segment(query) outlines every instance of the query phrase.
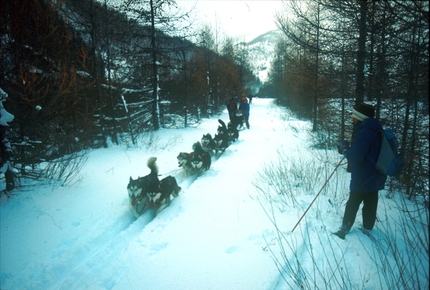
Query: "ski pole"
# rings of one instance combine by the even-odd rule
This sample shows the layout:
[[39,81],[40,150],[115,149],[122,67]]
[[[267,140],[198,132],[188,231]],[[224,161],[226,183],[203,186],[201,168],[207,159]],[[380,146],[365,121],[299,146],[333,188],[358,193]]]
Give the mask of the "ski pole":
[[293,232],[298,225],[306,214],[314,202],[328,182],[337,169],[341,164],[345,157],[343,157],[336,166],[331,174],[325,182],[315,197],[307,208],[294,227],[291,232]]

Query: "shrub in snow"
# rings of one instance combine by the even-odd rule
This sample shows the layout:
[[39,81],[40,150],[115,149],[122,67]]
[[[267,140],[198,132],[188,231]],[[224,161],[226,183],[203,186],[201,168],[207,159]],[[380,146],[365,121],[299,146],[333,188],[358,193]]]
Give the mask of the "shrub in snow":
[[14,182],[12,173],[12,169],[9,161],[9,157],[11,150],[10,144],[5,135],[5,131],[7,126],[8,128],[8,123],[13,121],[14,117],[13,115],[6,111],[3,105],[3,101],[6,101],[8,95],[0,87],[0,150],[1,148],[0,155],[0,173],[2,176],[2,178],[5,178],[6,184],[5,188],[0,188],[0,190],[12,190],[14,187]]

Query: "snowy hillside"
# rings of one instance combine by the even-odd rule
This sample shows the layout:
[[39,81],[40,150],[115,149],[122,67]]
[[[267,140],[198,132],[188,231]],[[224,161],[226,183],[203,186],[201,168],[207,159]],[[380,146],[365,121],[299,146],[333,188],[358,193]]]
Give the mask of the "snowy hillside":
[[251,41],[246,43],[242,43],[239,45],[244,45],[248,51],[249,55],[249,60],[253,68],[253,72],[258,76],[263,83],[267,80],[268,72],[270,68],[270,64],[274,55],[274,51],[278,37],[279,37],[283,34],[278,30],[273,30],[261,35],[257,37]]
[[[26,191],[16,191],[10,200],[1,199],[1,261],[0,286],[1,290],[18,289],[149,289],[153,290],[178,289],[262,290],[283,289],[349,289],[428,288],[428,252],[422,251],[422,244],[428,243],[428,227],[418,227],[425,218],[418,210],[406,213],[405,209],[414,205],[397,193],[392,199],[385,198],[386,191],[381,193],[377,225],[373,232],[376,242],[354,228],[344,241],[330,234],[339,227],[348,191],[349,176],[342,164],[294,232],[291,231],[335,167],[341,160],[335,150],[324,151],[311,149],[310,124],[296,119],[273,104],[273,100],[255,98],[251,106],[250,129],[241,131],[238,141],[232,144],[219,159],[213,159],[211,168],[197,177],[185,177],[177,166],[176,157],[180,151],[190,152],[192,145],[206,133],[214,134],[218,126],[218,118],[228,121],[226,110],[216,118],[204,120],[197,128],[177,129],[163,129],[147,136],[153,141],[141,140],[140,145],[134,148],[123,145],[92,151],[74,186],[54,188],[50,186],[26,187]],[[130,177],[136,178],[147,174],[146,160],[156,155],[161,179],[168,175],[176,177],[182,190],[166,209],[154,218],[149,210],[137,219],[130,213],[126,188]],[[413,229],[418,229],[414,237],[415,247],[410,247],[409,234]],[[408,228],[401,222],[404,215],[408,217]],[[359,213],[355,227],[359,226],[362,217]]]

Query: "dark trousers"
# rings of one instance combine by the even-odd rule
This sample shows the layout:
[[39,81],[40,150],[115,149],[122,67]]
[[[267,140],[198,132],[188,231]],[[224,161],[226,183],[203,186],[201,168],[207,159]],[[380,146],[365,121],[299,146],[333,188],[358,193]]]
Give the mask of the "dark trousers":
[[244,117],[245,123],[248,129],[250,128],[249,121],[249,115],[244,115]]
[[229,120],[232,121],[234,120],[235,115],[235,111],[229,111]]
[[363,222],[363,227],[369,230],[373,229],[376,220],[376,216],[378,200],[378,191],[374,192],[359,192],[351,191],[350,194],[349,199],[346,205],[342,226],[348,230],[351,228],[354,223],[359,206],[363,202],[362,214]]

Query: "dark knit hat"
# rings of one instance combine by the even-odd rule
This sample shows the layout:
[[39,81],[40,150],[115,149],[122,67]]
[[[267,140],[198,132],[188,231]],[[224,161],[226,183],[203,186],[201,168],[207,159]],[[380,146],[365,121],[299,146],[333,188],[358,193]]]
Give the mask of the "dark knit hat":
[[369,118],[373,118],[375,115],[375,109],[371,104],[370,102],[363,102],[365,103],[358,104],[354,109],[352,115],[352,117],[360,121],[362,121]]

